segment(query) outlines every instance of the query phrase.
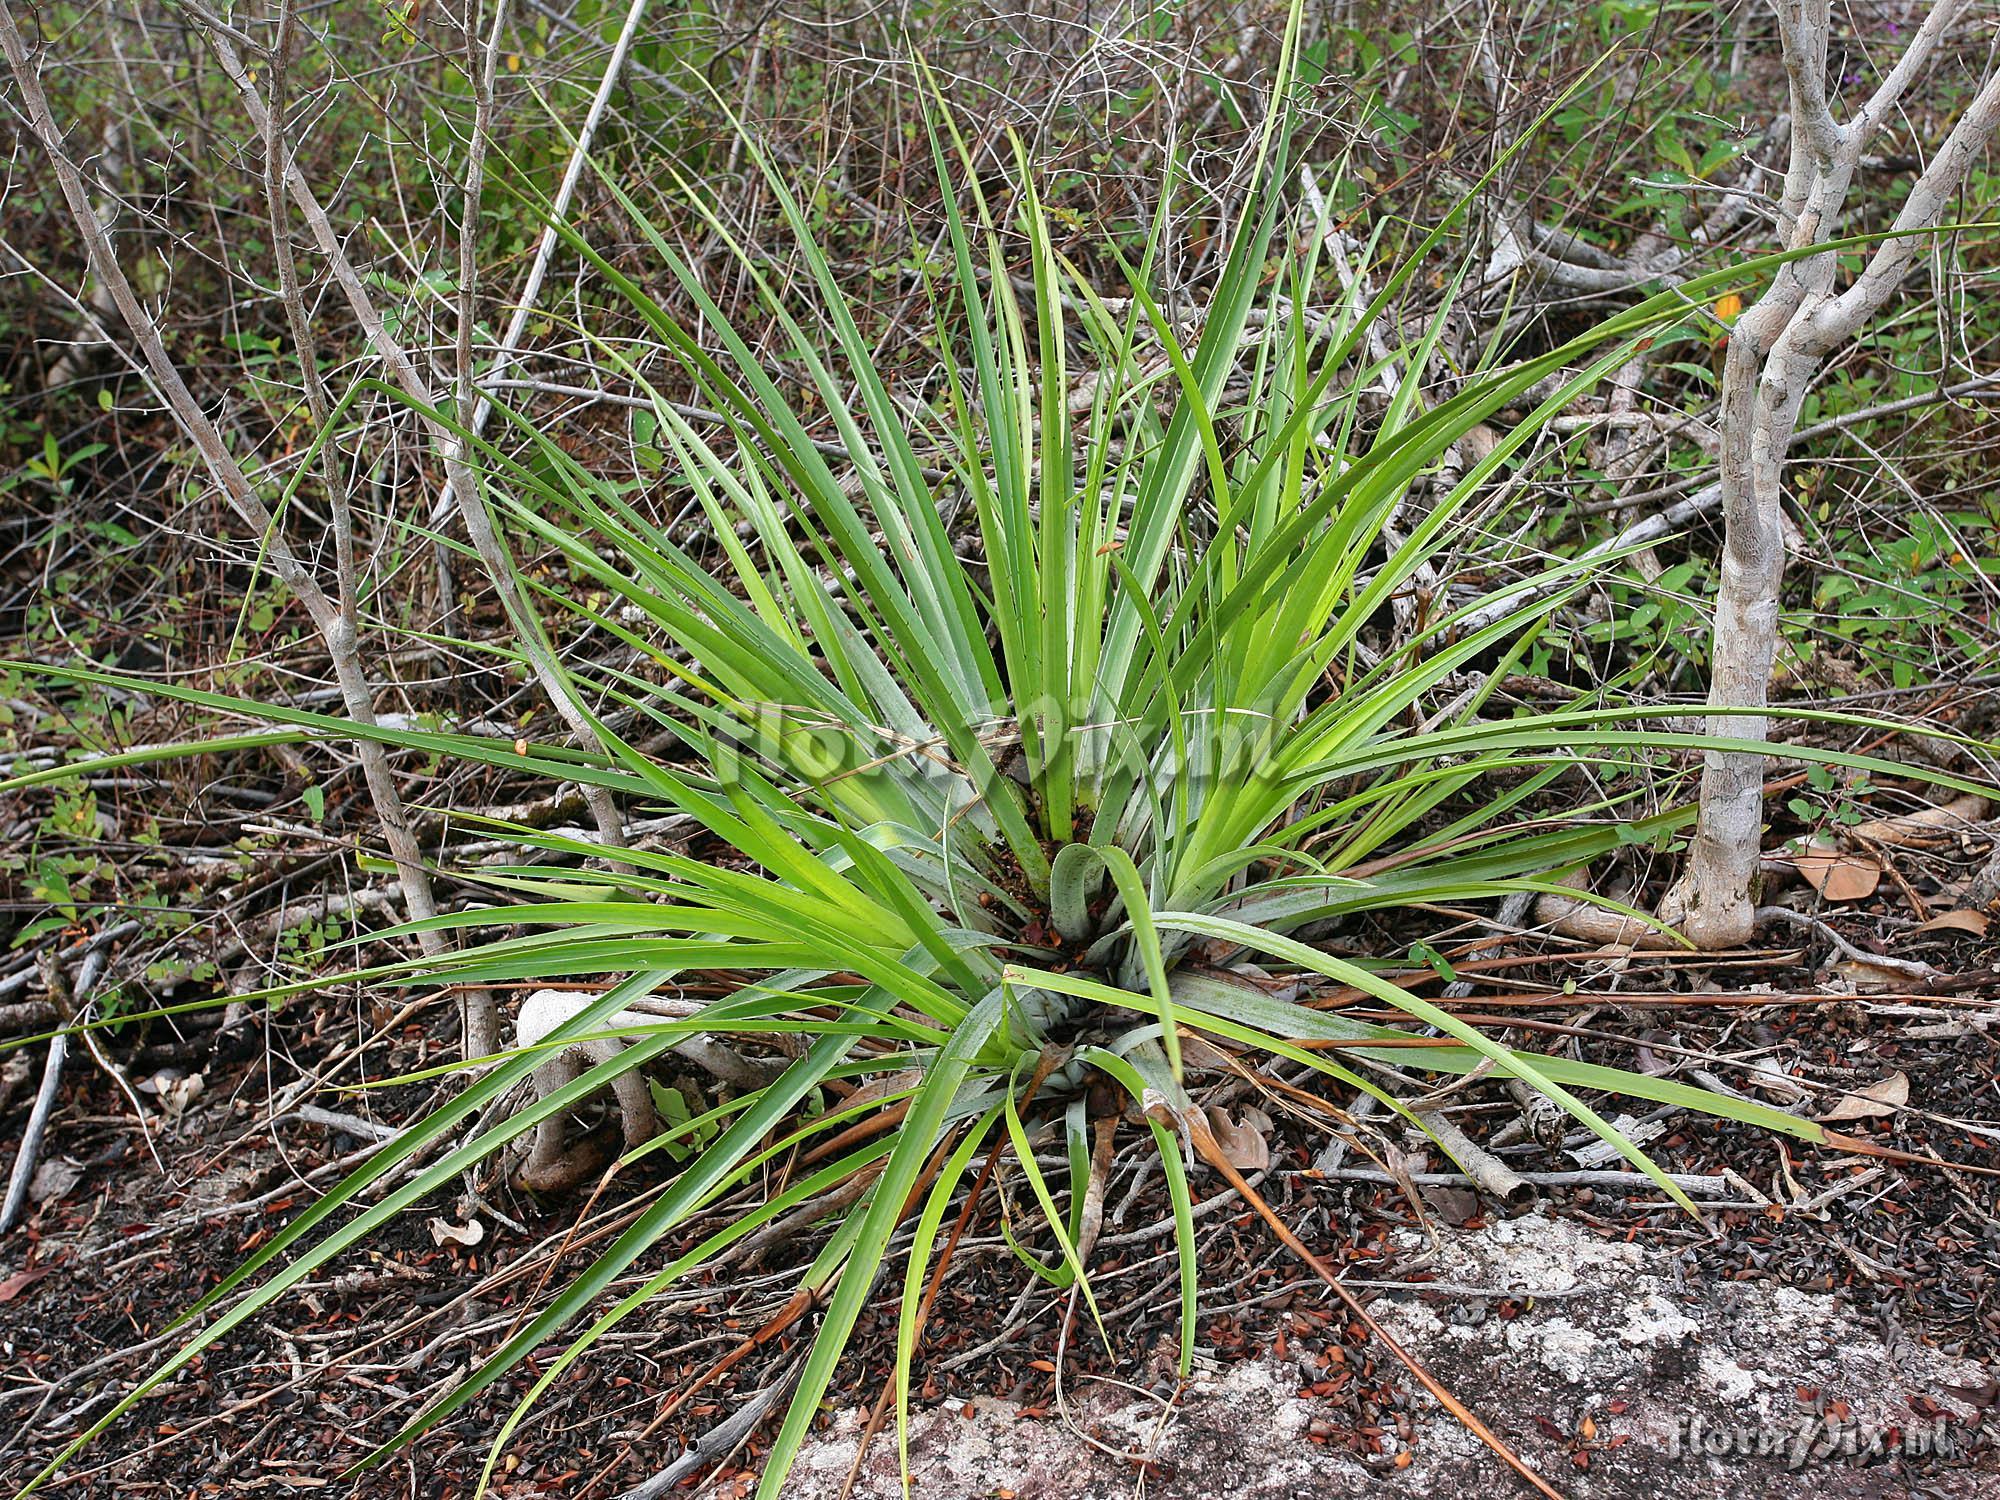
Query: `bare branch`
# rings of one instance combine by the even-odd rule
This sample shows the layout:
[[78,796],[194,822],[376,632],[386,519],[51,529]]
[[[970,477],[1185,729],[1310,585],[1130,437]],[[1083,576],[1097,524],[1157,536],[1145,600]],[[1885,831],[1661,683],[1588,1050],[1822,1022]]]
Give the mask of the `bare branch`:
[[[456,434],[435,416],[438,406],[429,385],[387,324],[331,220],[296,162],[287,158],[283,167],[288,190],[342,291],[360,329],[396,383],[424,411],[456,494],[458,512],[506,611],[539,684],[581,748],[603,749],[598,725],[576,697],[534,611],[522,595],[510,553],[495,529],[476,475],[466,462]],[[262,132],[269,118],[266,102],[229,33],[205,7],[189,1],[187,8],[200,21],[214,55],[241,95],[253,124]],[[593,786],[584,790],[601,838],[609,848],[623,844],[622,822],[608,790]]]
[[[544,227],[529,271],[481,385],[481,392],[469,415],[461,418],[475,437],[482,435],[494,407],[488,392],[512,368],[560,237],[553,224]],[[632,42],[649,0],[633,0],[585,117],[550,208],[551,218],[560,220],[568,210],[598,128],[622,72]],[[431,526],[439,526],[450,512],[456,494],[454,480],[449,474],[431,513]],[[489,67],[497,51],[498,26],[496,19],[495,47],[488,52]]]
[[1936,0],[1924,21],[1875,91],[1851,120],[1845,132],[1850,148],[1858,157],[1867,147],[1944,37],[1958,21],[1969,0]]
[[1815,308],[1802,349],[1819,358],[1850,338],[1894,295],[1920,251],[1929,247],[1932,237],[1918,232],[1939,226],[1972,167],[2000,127],[2000,72],[1995,72],[1966,110],[1933,160],[1913,186],[1892,227],[1906,236],[1886,241],[1875,250],[1865,270],[1846,291]]
[[1841,151],[1844,133],[1833,115],[1826,91],[1825,76],[1828,44],[1830,0],[1776,0],[1774,7],[1779,26],[1784,60],[1791,92],[1795,136],[1804,140],[1816,167],[1832,161]]

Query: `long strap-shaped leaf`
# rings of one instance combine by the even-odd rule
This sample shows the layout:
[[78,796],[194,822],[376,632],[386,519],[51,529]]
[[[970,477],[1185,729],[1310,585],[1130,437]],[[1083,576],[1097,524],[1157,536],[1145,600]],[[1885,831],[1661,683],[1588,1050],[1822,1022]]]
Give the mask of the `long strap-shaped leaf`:
[[[639,1257],[737,1175],[770,1133],[843,1061],[855,1042],[850,1036],[823,1037],[766,1089],[754,1107],[744,1112],[713,1142],[689,1162],[679,1178],[585,1270],[566,1283],[551,1302],[434,1407],[414,1419],[369,1457],[371,1465],[390,1455],[498,1381],[541,1343],[589,1309]],[[888,997],[878,992],[878,1006],[886,1006]]]
[[947,1117],[980,1054],[1005,1030],[1007,995],[997,987],[974,1006],[929,1069],[908,1111],[893,1153],[871,1190],[867,1211],[861,1218],[845,1270],[833,1294],[783,1424],[772,1445],[758,1493],[761,1500],[776,1500],[833,1376],[834,1371],[880,1271],[887,1245],[936,1146]]

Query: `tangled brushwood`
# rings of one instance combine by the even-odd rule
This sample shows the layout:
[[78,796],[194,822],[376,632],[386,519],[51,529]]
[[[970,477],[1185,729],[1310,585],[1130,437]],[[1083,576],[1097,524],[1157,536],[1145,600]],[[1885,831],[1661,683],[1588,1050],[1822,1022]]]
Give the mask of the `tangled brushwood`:
[[[804,383],[781,384],[709,294],[709,274],[606,183],[699,323],[687,326],[583,232],[547,218],[624,300],[704,405],[668,400],[627,348],[606,337],[601,355],[645,394],[650,445],[720,560],[711,566],[529,417],[500,408],[504,445],[440,410],[501,538],[559,555],[567,569],[519,575],[521,657],[563,672],[599,749],[372,725],[169,686],[147,690],[289,726],[572,782],[684,820],[686,855],[502,826],[520,846],[600,863],[476,871],[507,903],[419,919],[401,932],[483,938],[370,976],[379,983],[538,990],[510,1052],[468,1062],[473,1081],[257,1249],[188,1315],[186,1343],[77,1441],[88,1443],[208,1347],[430,1193],[506,1158],[544,1188],[584,1176],[568,1124],[585,1101],[615,1092],[628,1163],[673,1145],[685,1162],[612,1244],[381,1451],[397,1450],[559,1340],[494,1450],[565,1370],[637,1308],[774,1224],[819,1227],[783,1325],[817,1319],[762,1481],[777,1494],[862,1313],[884,1276],[901,1277],[895,1408],[905,1415],[945,1229],[1004,1158],[1044,1217],[1022,1258],[1091,1309],[1092,1188],[1118,1131],[1150,1133],[1177,1218],[1184,1373],[1200,1291],[1188,1176],[1191,1156],[1223,1175],[1317,1269],[1240,1173],[1196,1101],[1208,1077],[1277,1056],[1323,1080],[1322,1114],[1361,1093],[1414,1120],[1399,1081],[1477,1072],[1525,1081],[1693,1210],[1685,1195],[1584,1099],[1623,1093],[1824,1143],[1835,1137],[1799,1116],[1659,1077],[1513,1050],[1318,940],[1367,912],[1546,891],[1621,844],[1672,839],[1692,812],[1640,801],[1652,778],[1572,775],[1731,742],[1672,731],[1600,693],[1530,715],[1495,707],[1492,690],[1591,566],[1567,563],[1426,619],[1436,556],[1504,487],[1514,455],[1639,347],[1707,335],[1708,305],[1786,259],[1746,262],[1644,300],[1559,347],[1487,349],[1450,399],[1428,404],[1418,382],[1450,313],[1449,217],[1381,283],[1320,318],[1303,313],[1345,231],[1297,180],[1280,110],[1259,145],[1259,174],[1205,307],[1162,308],[1147,259],[1112,297],[1059,252],[1025,164],[1004,190],[979,175],[941,108],[927,134],[950,219],[942,255],[919,258],[941,348],[927,405],[892,394],[784,173],[758,161],[794,232],[804,285],[785,284],[693,184],[683,195],[754,286]],[[661,1129],[643,1071],[669,1052],[718,1079],[712,1106]],[[581,671],[557,664],[535,610],[624,642],[632,666]],[[693,1245],[678,1231],[772,1163],[757,1206]],[[1365,1024],[1314,1004],[1329,991],[1357,992],[1405,1012],[1406,1028]],[[1390,316],[1417,274],[1445,292],[1426,327]],[[1030,1144],[1043,1131],[1065,1144],[1069,1181],[1051,1183]],[[1519,415],[1474,458],[1467,436],[1504,409]]]

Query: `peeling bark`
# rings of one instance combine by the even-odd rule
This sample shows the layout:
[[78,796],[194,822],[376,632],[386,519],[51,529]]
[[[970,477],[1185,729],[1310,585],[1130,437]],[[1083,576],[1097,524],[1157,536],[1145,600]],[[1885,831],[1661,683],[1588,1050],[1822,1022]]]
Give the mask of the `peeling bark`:
[[[1831,251],[1790,262],[1732,331],[1723,378],[1720,471],[1725,534],[1716,607],[1710,697],[1710,733],[1758,742],[1768,738],[1767,694],[1778,641],[1779,604],[1785,556],[1781,507],[1784,463],[1802,403],[1830,353],[1849,340],[1894,295],[1926,240],[1920,233],[1882,241],[1853,285],[1836,292],[1837,256]],[[1939,0],[1876,91],[1845,124],[1836,120],[1825,89],[1830,0],[1776,0],[1795,125],[1778,221],[1785,248],[1802,250],[1830,238],[1865,150],[1910,83],[1967,8],[1967,0]],[[1756,920],[1752,886],[1761,851],[1765,756],[1751,751],[1709,752],[1702,779],[1700,815],[1684,874],[1662,902],[1661,915],[1706,950],[1740,945],[1753,935]],[[2000,72],[1987,81],[1914,186],[1893,227],[1899,233],[1937,228],[1973,162],[2000,123]]]

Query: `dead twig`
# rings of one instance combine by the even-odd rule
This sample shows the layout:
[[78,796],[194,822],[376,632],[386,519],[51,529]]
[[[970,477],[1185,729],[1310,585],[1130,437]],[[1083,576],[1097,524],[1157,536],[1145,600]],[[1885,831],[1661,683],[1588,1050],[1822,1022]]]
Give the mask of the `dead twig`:
[[[68,1048],[68,1033],[60,1030],[51,1038],[41,1083],[22,1136],[10,1176],[4,1205],[0,1205],[0,1236],[13,1228],[26,1204],[46,1128],[60,1091]],[[87,1003],[104,966],[108,944],[99,938],[86,950],[73,990],[62,975],[59,958],[52,952],[44,956],[44,973],[52,1004],[63,1014],[74,1014],[76,1000]]]

